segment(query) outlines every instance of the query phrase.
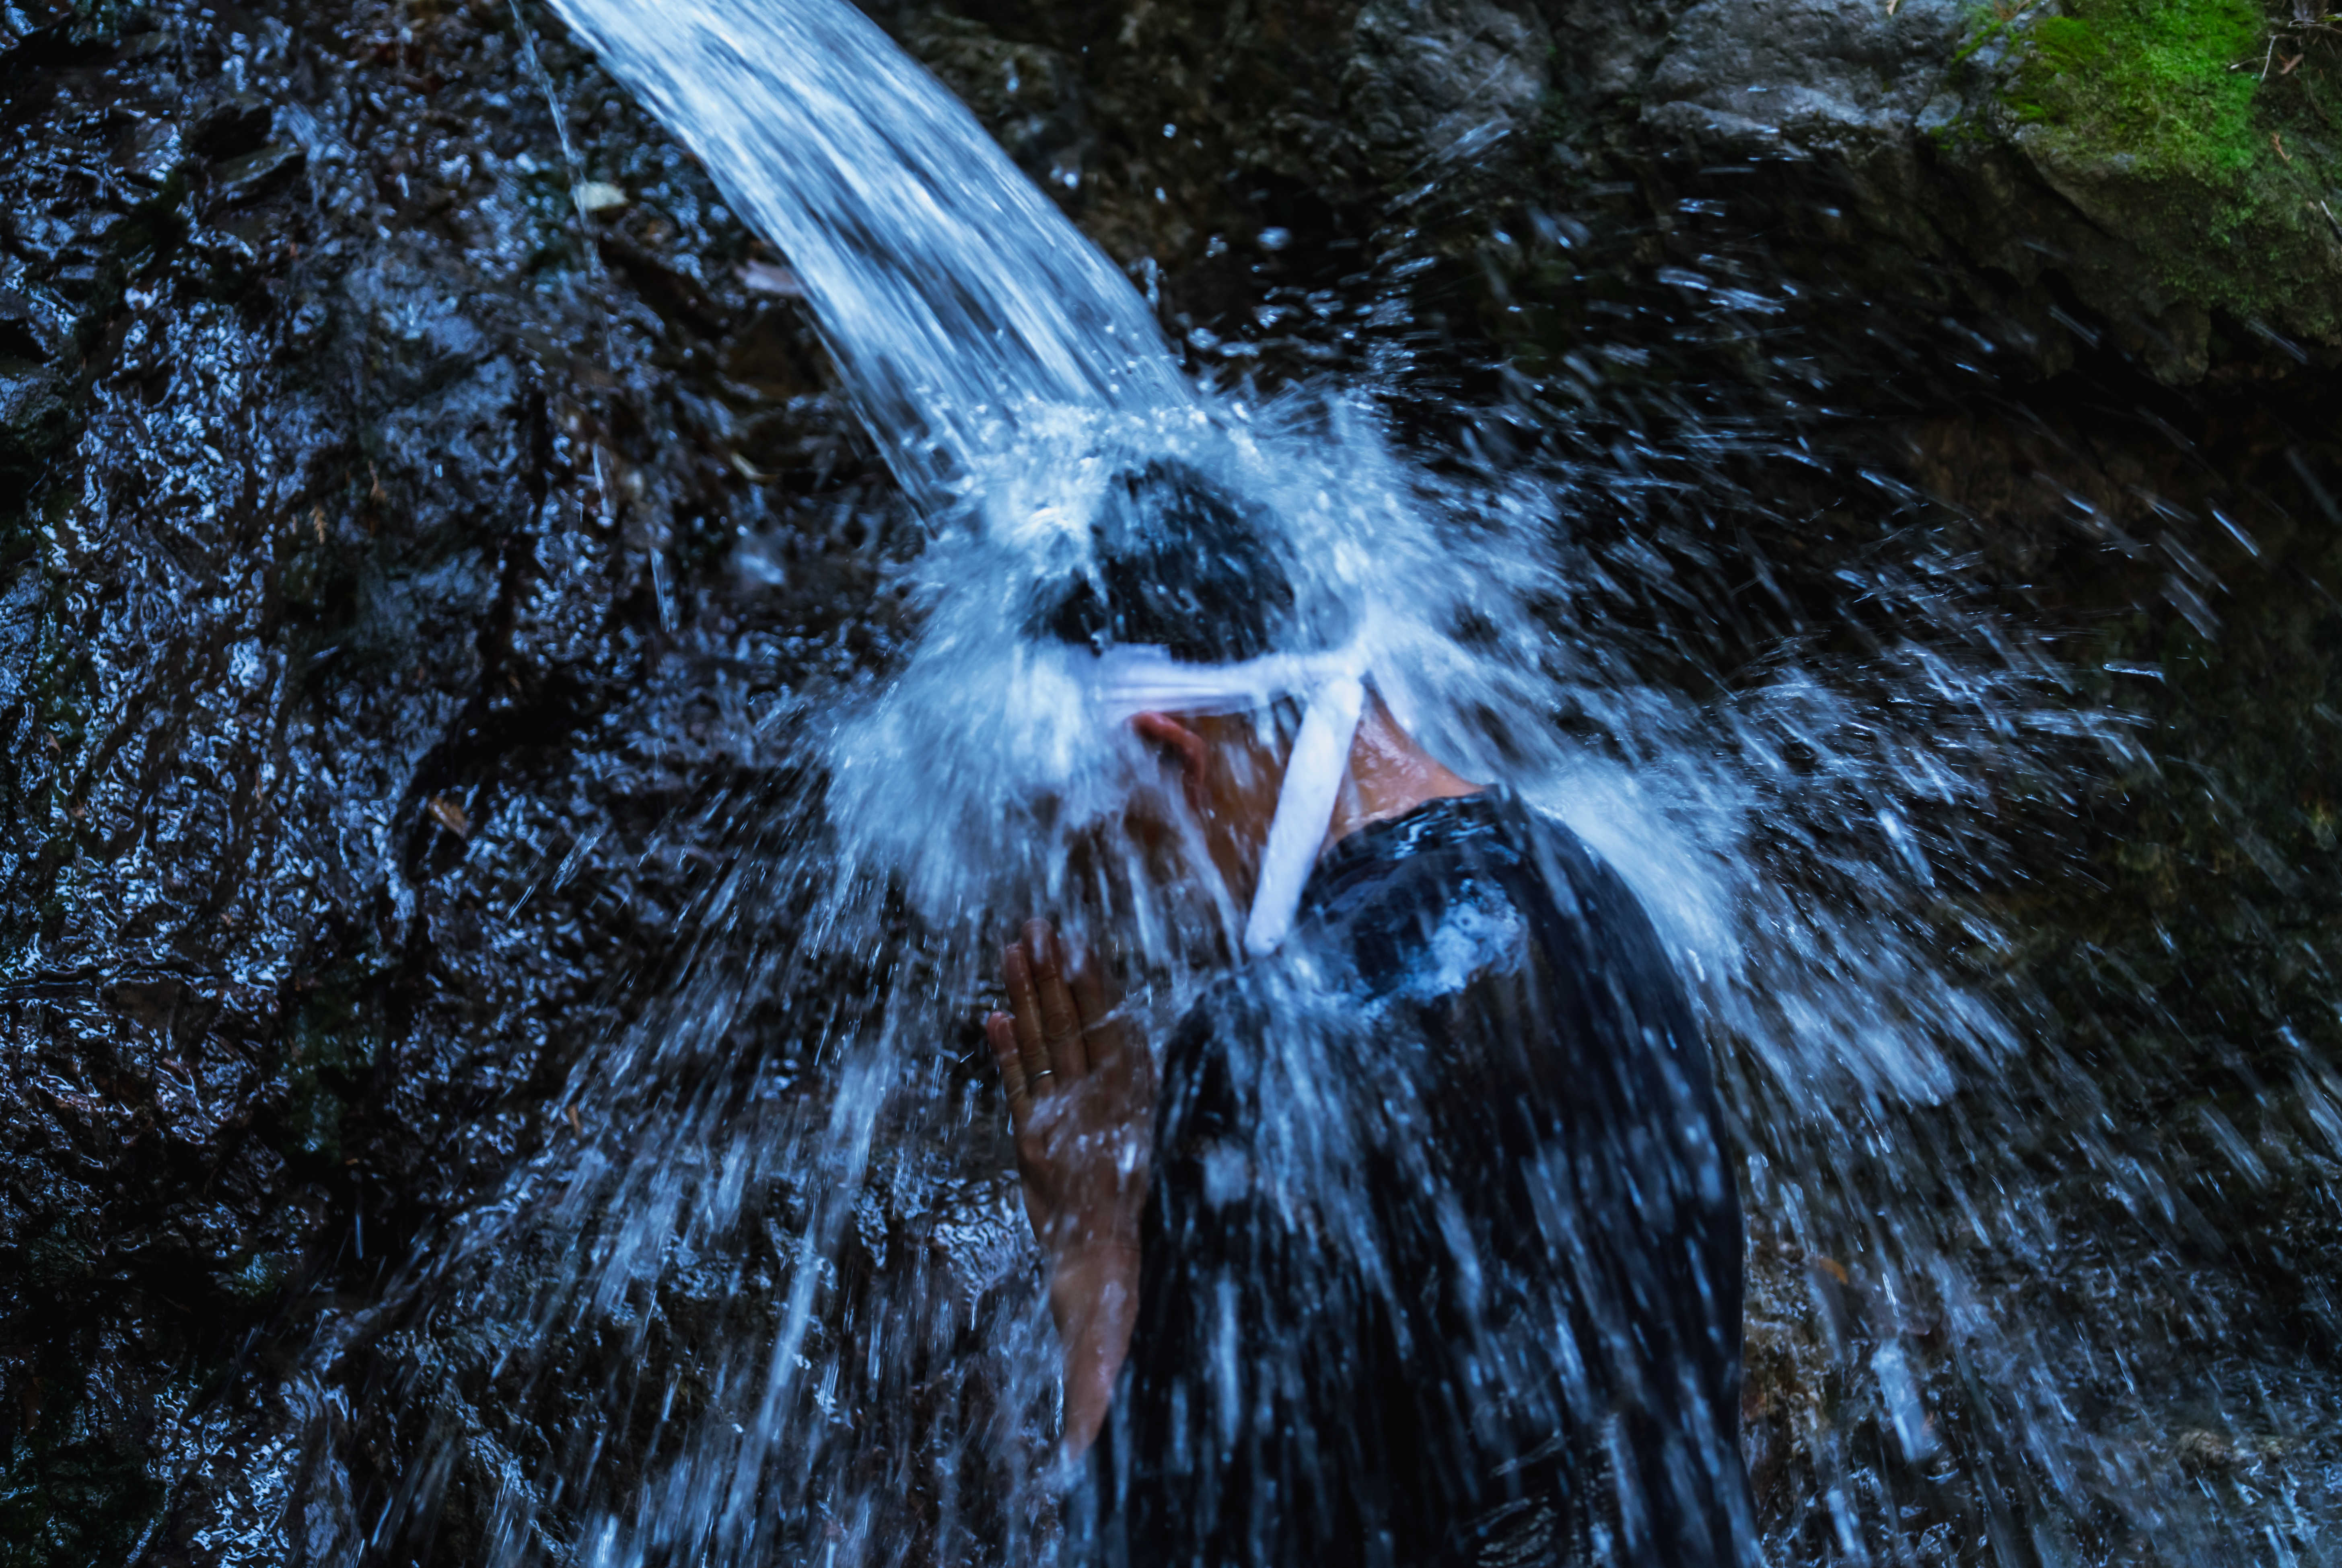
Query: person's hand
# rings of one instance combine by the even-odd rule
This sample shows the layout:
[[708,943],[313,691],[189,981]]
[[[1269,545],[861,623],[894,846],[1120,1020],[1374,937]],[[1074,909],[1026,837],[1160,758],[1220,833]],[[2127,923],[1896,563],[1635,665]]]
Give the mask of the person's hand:
[[1146,1172],[1153,1088],[1146,1053],[1116,1012],[1116,1000],[1096,964],[1069,962],[1062,943],[1046,922],[1035,919],[1003,954],[1009,1012],[990,1014],[986,1028],[1007,1098],[1028,1217],[1051,1261],[1103,1247],[1136,1248]]
[[987,1017],[986,1033],[1006,1094],[1027,1214],[1050,1263],[1050,1303],[1066,1351],[1066,1447],[1075,1453],[1088,1445],[1103,1418],[1114,1378],[1126,1352],[1136,1303],[1140,1221],[1147,1178],[1153,1094],[1151,1065],[1143,1045],[1117,1014],[1113,997],[1095,964],[1071,962],[1048,924],[1035,919],[1003,954],[1009,1010]]

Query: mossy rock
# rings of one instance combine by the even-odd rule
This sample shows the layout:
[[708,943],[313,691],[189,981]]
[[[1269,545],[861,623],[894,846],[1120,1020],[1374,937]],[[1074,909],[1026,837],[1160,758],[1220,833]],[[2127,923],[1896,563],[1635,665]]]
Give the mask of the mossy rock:
[[[1983,33],[2007,35],[1998,103],[2009,137],[2044,179],[2095,225],[2137,249],[2148,274],[2138,281],[2148,303],[2223,314],[2245,324],[2313,344],[2342,346],[2342,31],[2266,15],[2257,0],[2067,0],[2057,14],[1987,18]],[[2183,345],[2174,379],[2202,373],[2200,345]]]
[[15,1430],[0,1451],[0,1568],[109,1568],[134,1561],[151,1536],[165,1501],[164,1489],[151,1472],[147,1457],[128,1432],[93,1420],[80,1394],[69,1393],[17,1414]]
[[52,459],[72,443],[76,424],[55,373],[45,362],[48,354],[20,323],[0,317],[0,493],[28,497],[39,485]]
[[325,977],[310,992],[289,1023],[283,1066],[285,1095],[277,1119],[279,1151],[290,1157],[333,1165],[340,1162],[342,1123],[349,1104],[364,1093],[364,1084],[382,1050],[383,1030],[373,980],[360,973],[342,973]]

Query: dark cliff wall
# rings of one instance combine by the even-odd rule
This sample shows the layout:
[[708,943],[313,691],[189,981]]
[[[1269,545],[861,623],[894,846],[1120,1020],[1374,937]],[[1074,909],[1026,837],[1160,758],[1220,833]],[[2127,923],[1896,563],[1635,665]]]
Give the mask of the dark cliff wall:
[[[0,1565],[254,1560],[291,1459],[270,1381],[314,1327],[365,1303],[418,1236],[597,1108],[558,1101],[578,1042],[621,1026],[676,962],[736,803],[789,772],[771,723],[823,680],[883,662],[895,630],[880,568],[906,536],[786,285],[676,148],[537,16],[540,80],[504,5],[140,5],[35,0],[0,7]],[[2135,744],[2053,797],[2008,799],[2000,914],[2026,941],[1963,961],[2098,1063],[2111,1123],[2203,1151],[2196,1254],[2148,1259],[2114,1195],[2068,1193],[2072,1223],[2104,1236],[2115,1278],[2190,1293],[2169,1314],[2177,1341],[2332,1344],[2330,1170],[2258,1091],[2293,1052],[2334,1053],[2342,624],[2335,360],[2342,52],[2307,13],[2072,0],[2058,15],[1936,1],[1546,5],[1474,0],[1065,5],[1002,2],[880,13],[1144,287],[1200,374],[1376,378],[1421,442],[1610,451],[1624,440],[1703,498],[1699,516],[1620,514],[1654,666],[1720,685],[1785,637],[1857,654],[1885,635],[1862,564],[1920,533],[1959,592],[2069,637],[2077,707],[2131,714]],[[1751,1406],[1770,1519],[1793,1540],[1834,1376],[1793,1291],[1767,1297]],[[2242,1122],[2270,1153],[2258,1186],[2217,1178],[2219,1129]],[[2170,1433],[2174,1462],[2225,1475],[2248,1460]],[[2054,1173],[2062,1132],[2028,1129]],[[1764,444],[1705,444],[1736,421]]]

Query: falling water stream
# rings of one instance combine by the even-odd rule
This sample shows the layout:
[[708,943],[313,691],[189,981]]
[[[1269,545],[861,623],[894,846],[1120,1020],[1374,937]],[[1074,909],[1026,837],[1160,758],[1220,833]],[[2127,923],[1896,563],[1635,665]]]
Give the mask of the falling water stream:
[[[1191,385],[1128,281],[1011,165],[965,110],[844,0],[558,0],[563,18],[700,157],[729,201],[788,259],[866,426],[925,522],[925,543],[892,584],[916,633],[895,668],[796,694],[757,734],[798,758],[787,788],[697,824],[727,869],[706,896],[699,951],[630,1034],[586,1049],[566,1104],[592,1106],[592,1135],[547,1153],[414,1262],[383,1304],[311,1351],[316,1369],[371,1335],[406,1446],[365,1485],[335,1455],[348,1410],[315,1393],[310,1481],[294,1537],[318,1560],[405,1562],[461,1528],[490,1564],[1026,1563],[1050,1556],[1056,1362],[996,1095],[974,1063],[1000,940],[1031,912],[1116,936],[1145,1015],[1176,1017],[1223,904],[1119,875],[1110,822],[1139,759],[1076,723],[1065,673],[1025,634],[1039,584],[1066,569],[1107,481],[1128,462],[1176,456],[1268,508],[1320,594],[1363,604],[1394,705],[1429,747],[1467,775],[1504,781],[1566,820],[1637,889],[1694,989],[1722,1084],[1750,1227],[1750,1459],[1794,1506],[1770,1521],[1777,1562],[2158,1562],[2321,1560],[2338,1491],[2306,1469],[2248,1501],[2183,1479],[2156,1433],[2213,1425],[2225,1398],[2271,1431],[2315,1428],[2341,1391],[2172,1353],[2153,1283],[2064,1223],[2069,1189],[2097,1191],[2180,1253],[2203,1223],[2151,1149],[2104,1124],[2103,1094],[2047,1024],[1949,955],[2007,946],[1979,893],[2000,868],[1995,801],[2065,790],[2072,769],[2124,751],[2122,725],[2077,715],[2049,654],[1917,566],[1879,566],[1867,588],[1900,632],[1854,665],[1788,647],[1721,696],[1652,679],[1611,617],[1619,557],[1593,553],[1579,524],[1640,483],[1627,465],[1432,465],[1396,437],[1371,387],[1317,383],[1267,394]],[[2307,1144],[2342,1157],[2342,1084],[2305,1052],[2284,1094]],[[2051,1124],[2073,1154],[2055,1184],[2035,1157]]]

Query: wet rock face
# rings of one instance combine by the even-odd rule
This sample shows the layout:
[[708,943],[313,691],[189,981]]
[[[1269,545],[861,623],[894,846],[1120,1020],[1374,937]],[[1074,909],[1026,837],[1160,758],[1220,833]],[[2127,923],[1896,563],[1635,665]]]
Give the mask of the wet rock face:
[[[344,8],[229,18],[167,6],[9,8],[0,41],[11,151],[0,178],[0,710],[9,729],[0,847],[0,1562],[172,1561],[246,1455],[188,1481],[194,1403],[233,1388],[253,1336],[373,1281],[417,1235],[527,1151],[577,1124],[547,1099],[578,1042],[620,1024],[635,1003],[616,976],[656,974],[705,864],[659,845],[660,824],[753,773],[749,729],[802,659],[827,660],[834,604],[867,604],[874,538],[865,469],[794,305],[740,282],[750,245],[696,174],[556,42],[532,80],[504,8]],[[595,166],[566,169],[546,95],[563,97]],[[589,174],[624,192],[616,208],[582,217],[570,190]]]
[[1343,75],[1344,116],[1376,168],[1433,179],[1444,169],[1473,165],[1507,141],[1535,135],[1546,88],[1546,56],[1552,47],[1543,21],[1533,9],[1507,9],[1491,0],[1368,0],[1353,23],[1353,53]]
[[[1189,272],[1215,241],[1237,245],[1265,227],[1309,229],[1324,203],[1360,218],[1428,185],[1558,195],[1650,167],[1745,164],[1781,175],[1807,197],[1770,215],[1806,234],[1821,265],[1874,293],[1992,318],[1996,346],[2054,375],[2106,335],[2163,382],[2187,385],[2226,362],[2342,349],[2342,319],[2331,306],[2342,272],[2342,213],[2332,203],[2341,169],[2342,55],[2315,22],[2247,0],[2214,0],[2149,21],[2116,0],[2080,0],[2060,15],[2025,7],[2007,16],[1945,0],[1528,5],[1482,0],[1281,7],[1274,19],[1239,7],[1134,5],[1116,21],[1035,4],[888,12],[906,39],[1018,147],[1038,94],[1078,117],[1084,129],[1050,155],[1058,184],[1093,162],[1077,211],[1111,247]],[[987,47],[1066,50],[1052,72],[1000,72]],[[1026,107],[991,111],[1010,81]]]
[[1782,0],[1762,5],[1692,5],[1676,16],[1666,42],[1646,53],[1637,109],[1616,115],[1626,143],[1677,144],[1702,155],[1814,161],[1821,180],[1843,182],[1856,224],[1846,238],[1877,249],[1875,263],[1847,259],[1876,288],[1917,292],[1906,269],[1937,272],[1937,285],[2005,314],[2004,344],[2053,372],[2069,364],[2077,345],[2052,315],[2074,300],[2163,382],[2193,383],[2222,357],[2252,357],[2271,332],[2296,336],[2328,353],[2342,345],[2342,327],[2328,304],[2342,266],[2342,225],[2328,215],[2338,148],[2333,138],[2342,57],[2294,13],[2244,3],[2163,15],[2082,0],[2058,15],[1991,12],[1926,0],[1897,5]]
[[1666,48],[1654,52],[1645,86],[1641,123],[1652,131],[1692,138],[1752,156],[1835,156],[1857,161],[1867,153],[1909,150],[1917,119],[1930,103],[1950,89],[1954,57],[1969,25],[1967,9],[1941,0],[1917,0],[1894,11],[1858,0],[1779,0],[1737,6],[1708,2],[1689,6],[1676,18]]
[[[535,67],[503,3],[246,8],[22,2],[0,11],[0,1563],[285,1562],[379,1499],[423,1440],[405,1393],[455,1389],[445,1560],[482,1539],[503,1465],[563,1453],[565,1383],[607,1376],[610,1345],[501,1384],[461,1310],[422,1323],[388,1308],[392,1264],[536,1155],[625,1113],[568,1085],[580,1042],[619,1034],[673,973],[752,799],[786,774],[805,697],[884,663],[896,629],[881,568],[906,537],[792,299],[784,259],[759,254],[680,152],[537,17]],[[2151,1376],[2227,1353],[2292,1387],[2333,1342],[2331,1168],[2303,1130],[2326,1103],[2289,1084],[2331,1037],[2341,674],[2333,388],[2268,333],[2317,340],[2325,274],[2300,203],[2254,209],[2303,264],[2225,295],[2183,263],[2227,208],[2317,153],[2315,123],[2319,53],[2246,103],[2254,160],[2118,165],[2135,38],[1999,31],[1948,3],[1516,5],[1491,0],[1111,6],[1007,1],[876,10],[1146,288],[1199,374],[1348,375],[1391,387],[1395,421],[1430,447],[1502,461],[1623,451],[1706,510],[1587,511],[1592,550],[1653,668],[1700,690],[1791,638],[1861,659],[1896,637],[1862,574],[1924,533],[1946,590],[1988,595],[2020,624],[2078,628],[2079,703],[2132,714],[2145,740],[2067,795],[2006,803],[2019,871],[1998,912],[2030,937],[1977,975],[2089,1043],[2108,1117],[2185,1147],[2197,1253],[2178,1260],[2106,1193],[2059,1189],[2060,1214],[2103,1253],[2008,1283],[2095,1313],[2137,1295]],[[1835,1550],[1815,1477],[1901,1463],[1875,1365],[1942,1384],[1941,1339],[1868,1300],[1858,1258],[1759,1238],[1749,1420],[1767,1525],[1794,1561]],[[1024,1267],[989,1185],[857,1221],[846,1274],[927,1247],[976,1294]],[[706,1269],[662,1285],[676,1343],[763,1333],[779,1252],[749,1250],[737,1298]],[[2174,1471],[2268,1495],[2319,1453],[2194,1427],[2164,1434]],[[1972,1561],[1984,1525],[1948,1504],[1913,1523],[1923,1561]],[[290,1409],[284,1373],[310,1344],[335,1345],[335,1408]],[[321,1450],[345,1461],[289,1527],[281,1510]],[[1778,452],[1710,442],[1703,421],[1782,432]],[[2036,1130],[2044,1180],[2076,1158],[2055,1126]],[[2037,63],[2064,47],[2083,86],[2045,85]]]

